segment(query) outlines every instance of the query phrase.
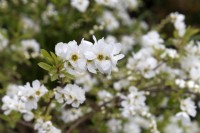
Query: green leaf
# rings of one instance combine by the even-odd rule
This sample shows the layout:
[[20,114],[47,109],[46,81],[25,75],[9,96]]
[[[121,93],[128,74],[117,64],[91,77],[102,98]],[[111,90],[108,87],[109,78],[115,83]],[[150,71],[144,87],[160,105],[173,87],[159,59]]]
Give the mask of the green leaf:
[[52,52],[50,52],[51,56],[56,64],[57,62],[58,64],[58,60],[56,55]]
[[51,58],[50,54],[45,50],[43,49],[41,49],[41,54],[45,57]]
[[39,66],[45,70],[49,71],[52,67],[48,64],[43,62],[38,63]]
[[42,49],[41,52],[41,53],[44,57],[49,63],[53,63],[53,60],[51,56],[46,50]]
[[56,74],[55,74],[51,76],[51,81],[54,81],[58,79],[58,75]]

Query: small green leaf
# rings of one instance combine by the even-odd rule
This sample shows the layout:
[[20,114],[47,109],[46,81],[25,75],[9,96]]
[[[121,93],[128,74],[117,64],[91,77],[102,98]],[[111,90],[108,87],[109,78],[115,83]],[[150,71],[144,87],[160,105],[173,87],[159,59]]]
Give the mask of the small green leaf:
[[51,56],[46,50],[42,49],[41,52],[41,53],[44,57],[49,63],[53,63],[53,60]]
[[49,71],[52,67],[48,64],[43,62],[38,63],[39,66],[45,70]]
[[58,75],[56,74],[55,74],[51,76],[51,81],[54,81],[58,79]]
[[51,58],[50,54],[45,50],[43,49],[41,49],[41,54],[45,57]]
[[56,64],[58,61],[57,56],[52,52],[50,52],[51,56],[55,62]]

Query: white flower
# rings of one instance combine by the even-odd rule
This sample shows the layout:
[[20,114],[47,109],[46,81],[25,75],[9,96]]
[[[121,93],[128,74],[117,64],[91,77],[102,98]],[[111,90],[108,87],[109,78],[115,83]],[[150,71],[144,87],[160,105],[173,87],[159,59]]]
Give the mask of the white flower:
[[31,19],[28,17],[22,17],[22,21],[21,19],[22,23],[24,32],[25,31],[30,31],[39,32],[40,30],[39,25]]
[[40,97],[47,93],[47,91],[48,91],[44,85],[41,85],[39,81],[37,80],[36,80],[32,82],[32,88],[30,84],[31,83],[28,83],[24,86],[22,86],[20,87],[24,96],[25,96],[27,100],[26,103],[26,109],[28,110],[37,109],[37,102],[39,101]]
[[189,98],[181,100],[181,105],[180,106],[181,110],[185,112],[189,115],[193,117],[197,116],[196,115],[196,108],[195,103],[190,99],[192,98]]
[[97,83],[97,79],[94,77],[93,77],[88,73],[83,73],[85,74],[76,77],[75,83],[79,85],[83,85],[83,89],[87,92],[93,89],[93,86]]
[[107,6],[112,7],[116,6],[114,5],[117,4],[118,0],[94,0],[99,4],[101,4]]
[[130,58],[129,57],[128,62],[126,66],[128,69],[133,70],[138,73],[142,74],[145,78],[151,78],[156,75],[159,71],[160,70],[153,70],[158,66],[158,62],[156,58],[154,58],[151,54],[151,50],[153,49],[147,48],[142,48],[140,51],[132,55],[134,56]]
[[105,73],[110,74],[112,69],[116,67],[118,60],[122,59],[125,56],[122,54],[120,54],[121,49],[121,45],[112,41],[110,42],[106,42],[103,38],[97,41],[95,37],[93,37],[93,38],[95,42],[94,44],[90,42],[83,39],[82,40],[79,46],[76,41],[70,41],[70,42],[66,44],[62,43],[58,43],[55,48],[55,52],[57,56],[61,57],[65,63],[65,67],[68,72],[73,75],[77,75],[83,74],[87,70],[92,73],[96,73],[96,69],[98,69],[101,73]]
[[104,39],[103,38],[97,41],[95,37],[94,38],[95,42],[93,47],[93,51],[95,55],[94,58],[95,58],[94,61],[96,66],[101,73],[109,73],[107,74],[111,73],[112,68],[115,67],[118,61],[119,60],[123,58],[124,56],[123,54],[119,54],[121,50],[121,45],[118,43],[106,43]]
[[74,121],[83,115],[83,113],[81,109],[80,108],[76,109],[77,108],[73,108],[69,110],[63,110],[62,113],[61,119],[66,123],[68,123]]
[[22,49],[24,53],[24,55],[28,58],[32,57],[33,58],[37,57],[39,55],[40,47],[39,43],[34,39],[29,39],[27,40],[23,40],[21,41]]
[[137,125],[134,121],[130,121],[124,125],[124,133],[141,133],[141,129],[138,124]]
[[176,50],[174,49],[172,49],[166,48],[164,52],[161,56],[161,58],[165,58],[167,56],[173,59],[174,58],[178,58],[179,56]]
[[126,35],[124,35],[124,37],[123,35],[121,39],[122,49],[122,53],[127,53],[127,52],[132,50],[133,46],[135,45],[135,41],[134,37]]
[[164,42],[162,38],[161,40],[159,33],[156,31],[151,31],[146,34],[142,36],[141,42],[143,46],[147,47],[151,46],[152,48],[152,46],[156,48],[161,46],[159,45],[162,44]]
[[146,98],[144,95],[144,93],[145,92],[141,91],[140,92],[136,90],[138,89],[133,86],[132,85],[129,89],[129,94],[127,96],[123,96],[122,99],[123,99],[121,103],[122,109],[122,115],[125,117],[129,117],[130,115],[134,115],[136,113],[141,113],[142,111],[146,111],[146,106],[145,102]]
[[87,70],[92,73],[96,73],[96,69],[94,61],[95,57],[95,55],[92,48],[93,48],[93,44],[90,42],[83,39],[82,39],[80,44],[79,46],[80,50],[83,55],[85,60],[87,60],[86,65]]
[[32,112],[28,111],[23,114],[23,118],[25,121],[29,121],[33,120],[34,116],[34,114]]
[[67,95],[67,91],[66,93],[63,88],[59,87],[57,87],[54,92],[55,96],[55,98],[58,102],[59,103],[64,103],[65,99],[66,96],[67,98],[68,93]]
[[184,80],[180,79],[176,79],[175,81],[176,85],[177,85],[181,88],[185,88],[186,86],[186,82]]
[[123,79],[121,80],[120,80],[114,83],[113,85],[115,90],[120,91],[122,89],[127,87],[130,83],[128,80],[124,79]]
[[67,45],[66,43],[60,42],[61,43],[57,43],[55,47],[55,51],[56,55],[60,57],[64,60],[66,60],[68,50]]
[[87,8],[89,5],[89,0],[71,0],[71,5],[75,8],[79,10],[81,12],[85,12]]
[[[70,42],[69,42],[67,46],[69,47],[67,47],[68,51],[66,57],[66,58],[74,68],[77,68],[84,69],[84,68],[86,64],[86,60],[82,59],[83,57],[82,53],[81,53],[76,41],[72,41]],[[82,62],[83,60],[83,64]]]
[[54,18],[57,19],[58,14],[57,10],[56,10],[54,5],[51,3],[50,2],[47,6],[47,9],[43,12],[41,18],[42,16],[42,21],[43,19],[44,23],[49,24],[50,22],[50,18]]
[[3,104],[1,108],[4,112],[5,116],[6,115],[10,114],[11,111],[15,109],[15,106],[17,103],[15,100],[8,96],[4,96],[2,99]]
[[111,31],[115,30],[119,28],[119,22],[117,20],[110,11],[104,11],[103,16],[102,17],[98,19],[99,23],[104,25],[106,28],[106,30]]
[[97,93],[99,94],[97,94],[100,100],[100,104],[104,103],[102,102],[107,102],[113,98],[113,95],[109,92],[105,90],[102,90]]
[[79,107],[79,105],[83,103],[85,100],[85,91],[83,89],[76,85],[69,84],[67,85],[63,88],[57,88],[54,93],[55,95],[55,97],[59,103],[63,103],[64,102],[66,104],[70,104],[74,107]]
[[41,85],[39,81],[37,80],[36,80],[32,82],[32,86],[31,88],[30,83],[25,84],[27,85],[21,86],[13,85],[8,86],[7,95],[5,95],[2,99],[3,102],[2,109],[6,115],[10,114],[11,111],[16,111],[22,113],[25,120],[28,121],[32,120],[34,116],[32,112],[30,111],[33,109],[37,109],[37,103],[42,96],[48,91],[44,85]]
[[183,35],[184,35],[186,30],[186,26],[184,20],[185,20],[185,16],[184,15],[177,12],[173,13],[170,14],[171,20],[174,24],[175,29],[178,31],[178,35],[181,37],[183,37]]
[[139,1],[137,0],[124,0],[127,2],[125,3],[128,8],[132,9],[136,9],[139,5]]
[[180,112],[176,114],[176,116],[180,121],[181,119],[181,121],[183,125],[188,125],[186,124],[190,123],[191,120],[190,119],[189,115],[185,112]]
[[41,119],[37,119],[36,123],[34,127],[34,129],[38,131],[38,133],[61,133],[61,130],[56,128],[56,127],[53,126],[51,121],[45,121],[45,122]]
[[122,129],[122,121],[117,119],[112,119],[108,121],[107,124],[107,125],[109,129],[109,133],[119,133]]
[[7,89],[6,95],[11,96],[9,97],[13,97],[18,93],[19,89],[18,87],[20,87],[18,85],[14,84],[10,84],[9,86],[8,84],[6,91]]
[[183,129],[176,124],[172,123],[171,125],[171,123],[167,125],[164,130],[164,133],[172,133],[170,132],[177,133],[183,133]]

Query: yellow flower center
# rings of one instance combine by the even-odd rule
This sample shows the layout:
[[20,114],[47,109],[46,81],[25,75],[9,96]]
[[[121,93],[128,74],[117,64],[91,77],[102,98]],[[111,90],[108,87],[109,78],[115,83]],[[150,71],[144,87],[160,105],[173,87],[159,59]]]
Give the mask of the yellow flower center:
[[75,54],[74,53],[71,57],[71,58],[74,62],[78,60],[78,56]]
[[102,61],[104,58],[105,57],[101,54],[100,53],[97,57],[98,60]]

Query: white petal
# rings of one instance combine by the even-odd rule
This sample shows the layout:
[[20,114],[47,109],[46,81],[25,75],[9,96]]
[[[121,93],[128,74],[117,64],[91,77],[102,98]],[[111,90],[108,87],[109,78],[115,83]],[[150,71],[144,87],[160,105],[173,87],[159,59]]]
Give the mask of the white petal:
[[38,80],[34,80],[32,83],[33,88],[37,89],[40,88],[40,81]]
[[87,66],[89,72],[97,74],[96,73],[96,69],[94,65],[90,63],[90,64],[87,65]]
[[84,54],[85,58],[88,60],[93,60],[97,57],[96,56],[93,52],[89,51],[86,51]]
[[86,60],[82,59],[79,59],[78,62],[78,68],[82,70],[85,70],[86,66]]

